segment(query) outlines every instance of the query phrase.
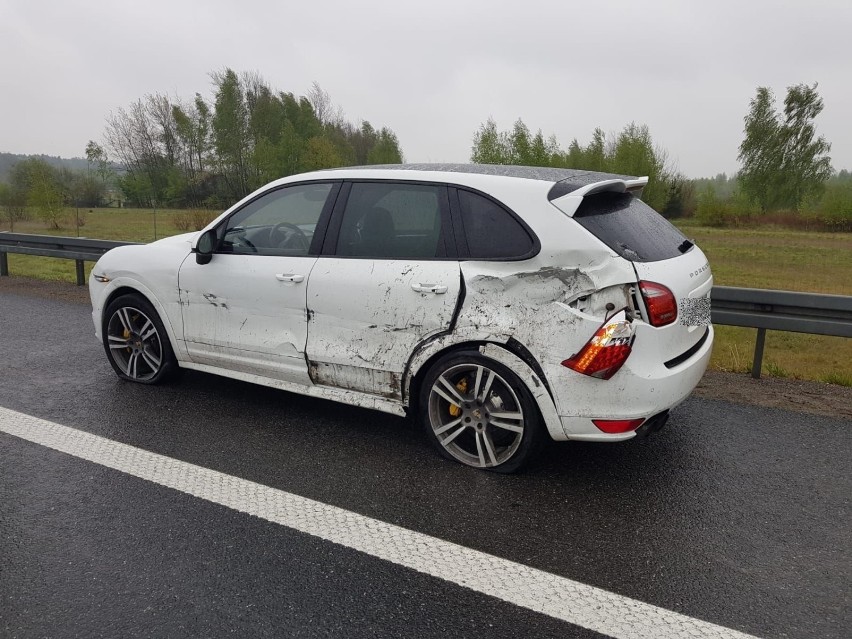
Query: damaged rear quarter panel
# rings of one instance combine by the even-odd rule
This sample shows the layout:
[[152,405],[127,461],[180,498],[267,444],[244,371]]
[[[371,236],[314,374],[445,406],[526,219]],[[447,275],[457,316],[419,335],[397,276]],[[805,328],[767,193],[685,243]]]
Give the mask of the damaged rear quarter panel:
[[[554,367],[581,348],[606,318],[603,303],[597,302],[599,316],[579,311],[568,305],[580,298],[592,297],[601,289],[608,289],[606,300],[616,306],[628,305],[625,285],[631,283],[633,272],[605,253],[598,256],[583,254],[585,265],[570,264],[568,255],[560,256],[553,260],[565,266],[557,266],[540,259],[517,262],[462,262],[462,269],[466,290],[465,300],[456,322],[456,332],[474,339],[503,342],[510,336],[524,345],[550,376],[564,374]],[[573,412],[565,393],[555,392],[555,401],[560,414]]]
[[[609,248],[546,200],[545,194],[534,194],[535,184],[526,188],[503,193],[493,192],[494,196],[521,215],[540,239],[541,250],[531,259],[516,261],[468,260],[460,263],[465,290],[463,303],[455,320],[453,333],[427,345],[413,357],[406,378],[406,387],[430,356],[444,348],[467,342],[488,342],[504,344],[512,337],[526,347],[544,371],[559,414],[577,414],[578,407],[594,401],[593,397],[577,398],[567,382],[574,373],[561,366],[561,362],[577,352],[591,337],[607,316],[607,303],[615,308],[630,306],[629,287],[637,281],[630,263],[614,254]],[[406,400],[410,402],[410,393],[406,392]]]

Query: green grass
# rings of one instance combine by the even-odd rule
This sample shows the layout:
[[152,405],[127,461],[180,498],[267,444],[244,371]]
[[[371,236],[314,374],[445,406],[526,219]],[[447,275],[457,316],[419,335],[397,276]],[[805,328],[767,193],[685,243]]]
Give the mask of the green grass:
[[721,229],[697,226],[689,220],[677,223],[687,236],[695,240],[708,257],[713,271],[714,281],[716,285],[816,292],[846,295],[852,295],[852,234],[799,231],[784,229]]
[[[76,217],[74,209],[67,209],[60,229],[50,229],[36,219],[16,222],[14,226],[14,232],[64,236],[77,236],[98,239],[147,242],[184,232],[175,225],[175,218],[187,214],[184,210],[159,210],[155,212],[149,209],[126,209],[108,208],[106,209],[80,209],[79,213],[83,224],[77,232],[75,223]],[[10,231],[7,219],[0,230]],[[211,210],[211,215],[219,213]]]
[[827,383],[839,385],[848,387],[852,387],[852,374],[848,374],[833,372],[831,372],[824,375],[820,380]]
[[[677,222],[687,236],[694,239],[708,256],[717,285],[793,290],[852,295],[852,234],[810,232],[775,228],[757,229],[721,229],[698,226],[691,219]],[[852,339],[769,331],[766,340],[763,375],[814,380],[852,387]],[[102,239],[149,242],[154,239],[154,214],[152,210],[132,209],[80,209],[86,223],[80,229],[80,236]],[[748,372],[751,368],[757,330],[718,325],[711,367],[719,370]],[[74,261],[9,254],[10,273],[29,277],[76,282]],[[19,222],[14,227],[16,232],[76,236],[73,209],[66,213],[65,229],[49,230],[37,221]],[[156,214],[156,236],[160,238],[182,232],[174,223],[185,211],[159,210]],[[92,263],[86,262],[86,274],[90,272]]]

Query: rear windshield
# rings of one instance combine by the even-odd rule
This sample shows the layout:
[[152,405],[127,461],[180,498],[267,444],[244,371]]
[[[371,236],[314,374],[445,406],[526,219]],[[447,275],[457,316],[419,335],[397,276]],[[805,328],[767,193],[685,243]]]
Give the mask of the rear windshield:
[[693,246],[680,231],[649,206],[629,193],[602,192],[584,197],[573,219],[625,259],[636,262],[651,262],[677,257]]

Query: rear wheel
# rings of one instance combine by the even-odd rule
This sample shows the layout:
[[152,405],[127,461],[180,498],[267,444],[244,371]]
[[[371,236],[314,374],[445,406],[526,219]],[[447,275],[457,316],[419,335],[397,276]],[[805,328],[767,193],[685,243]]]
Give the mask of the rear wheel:
[[421,388],[420,408],[421,420],[431,441],[444,456],[472,467],[507,473],[517,471],[532,458],[544,440],[539,413],[528,390],[518,377],[505,366],[474,351],[463,351],[439,360],[428,372]]
[[119,377],[126,380],[146,384],[157,384],[171,377],[178,368],[176,360],[163,324],[152,305],[140,295],[130,294],[118,297],[107,306],[103,318],[102,332],[104,349],[113,368]]

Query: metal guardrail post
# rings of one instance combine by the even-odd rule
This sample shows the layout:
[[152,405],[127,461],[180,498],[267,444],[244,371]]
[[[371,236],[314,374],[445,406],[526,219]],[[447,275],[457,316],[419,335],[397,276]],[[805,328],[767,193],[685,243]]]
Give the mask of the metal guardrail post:
[[85,281],[84,260],[75,260],[76,266],[76,271],[77,285],[81,286],[85,285]]
[[5,251],[0,253],[0,276],[9,276],[8,267],[8,255]]
[[765,343],[766,329],[764,328],[758,328],[754,354],[752,370],[751,374],[754,379],[759,379],[761,375],[762,363]]

